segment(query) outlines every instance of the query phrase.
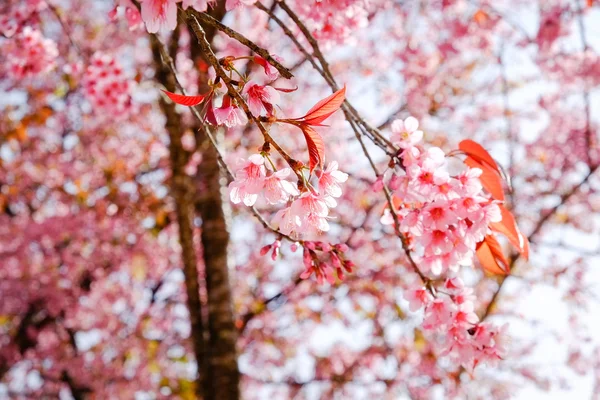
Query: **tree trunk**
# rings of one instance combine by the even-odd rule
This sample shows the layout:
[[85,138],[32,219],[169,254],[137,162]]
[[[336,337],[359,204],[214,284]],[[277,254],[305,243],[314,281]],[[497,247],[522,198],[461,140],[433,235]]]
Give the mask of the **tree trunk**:
[[[172,173],[171,180],[171,195],[175,203],[181,248],[181,253],[187,296],[187,303],[190,316],[192,344],[198,368],[198,375],[195,389],[196,395],[199,399],[204,397],[204,382],[209,381],[205,364],[204,330],[198,276],[198,265],[193,240],[194,195],[195,191],[192,180],[184,171],[187,160],[186,154],[181,142],[183,132],[180,115],[176,112],[174,103],[164,101],[161,97],[160,105],[167,121],[165,125],[170,138],[169,149]],[[162,58],[158,38],[152,34],[151,41],[154,60],[156,67],[156,79],[168,90],[172,92],[176,91],[175,78]],[[172,39],[172,46],[176,48],[177,32]]]
[[[206,279],[208,318],[208,367],[211,373],[211,381],[205,382],[206,400],[236,400],[240,398],[239,385],[240,375],[237,362],[237,332],[234,321],[231,287],[229,280],[229,265],[227,255],[229,236],[223,207],[222,188],[223,178],[218,164],[217,153],[201,130],[196,130],[198,145],[202,152],[202,161],[198,168],[195,181],[199,196],[196,202],[197,210],[202,220],[201,239]],[[195,39],[190,41],[193,61],[205,60]],[[209,78],[206,74],[200,74],[199,91],[204,93]],[[220,20],[225,13],[222,7],[212,11],[212,16]],[[206,26],[209,43],[214,38],[215,30]]]

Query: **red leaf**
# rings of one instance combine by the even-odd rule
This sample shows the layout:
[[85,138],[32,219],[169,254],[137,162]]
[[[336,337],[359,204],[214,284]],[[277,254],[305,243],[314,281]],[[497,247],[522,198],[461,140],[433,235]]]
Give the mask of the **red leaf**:
[[303,124],[301,127],[303,133],[307,144],[309,155],[309,166],[311,174],[317,165],[322,166],[324,156],[325,146],[323,140],[319,134],[315,130],[309,126]]
[[493,223],[490,224],[490,228],[494,231],[504,234],[508,239],[518,250],[523,257],[527,260],[529,255],[529,243],[527,237],[521,233],[511,212],[502,205],[499,206],[502,214],[502,221]]
[[345,99],[345,94],[346,88],[345,86],[331,95],[315,104],[307,113],[305,116],[297,119],[303,119],[306,124],[314,126],[318,125],[339,109]]
[[495,170],[500,174],[501,172],[496,162],[486,150],[479,144],[472,140],[467,139],[460,142],[459,145],[459,149],[461,150],[468,156],[483,164],[488,164],[491,168]]
[[476,251],[477,256],[484,270],[494,274],[505,275],[510,273],[510,269],[509,264],[503,253],[500,245],[496,238],[492,235],[487,235],[482,242],[478,243]]
[[164,90],[162,90],[171,100],[177,104],[188,106],[194,106],[199,104],[203,102],[207,95],[188,96],[174,93]]
[[294,87],[296,88],[281,88],[273,87],[275,90],[286,93],[290,93],[296,91],[298,88],[298,86]]
[[480,180],[484,188],[491,194],[493,198],[497,200],[503,201],[505,200],[501,177],[497,170],[492,168],[488,163],[483,163],[478,161],[470,156],[463,160],[465,164],[472,168],[480,168],[483,172],[481,176],[480,175]]

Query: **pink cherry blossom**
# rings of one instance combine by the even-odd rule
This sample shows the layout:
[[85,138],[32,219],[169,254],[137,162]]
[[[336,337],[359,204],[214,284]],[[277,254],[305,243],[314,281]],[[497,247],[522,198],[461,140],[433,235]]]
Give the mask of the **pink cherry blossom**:
[[319,188],[325,195],[333,197],[339,197],[342,195],[342,191],[340,183],[346,182],[348,178],[348,174],[342,172],[338,170],[338,164],[336,161],[332,161],[326,168],[325,170],[320,173],[318,181],[319,183]]
[[329,213],[328,199],[319,196],[309,191],[304,193],[293,202],[291,206],[291,212],[300,219],[302,230],[309,233],[319,233],[329,230],[329,225],[327,221],[327,217]]
[[451,203],[443,201],[435,201],[430,203],[424,208],[422,212],[423,224],[430,229],[444,230],[457,221],[457,217],[451,208]]
[[300,194],[295,183],[293,183],[285,179],[292,173],[291,168],[284,168],[268,175],[264,180],[264,189],[263,194],[267,202],[271,204],[284,203],[292,196],[296,196]]
[[245,125],[248,121],[247,117],[243,110],[235,105],[231,104],[231,100],[228,96],[224,96],[224,98],[222,106],[213,110],[215,120],[218,125],[224,125],[230,128],[241,125]]
[[391,129],[393,134],[391,139],[393,143],[404,149],[415,146],[419,142],[422,140],[423,132],[418,129],[419,124],[416,118],[412,117],[408,117],[405,121],[399,119],[392,122]]
[[274,110],[274,104],[279,101],[279,94],[273,87],[266,85],[260,85],[250,80],[244,87],[243,93],[247,96],[248,106],[251,112],[255,116],[260,116],[264,110],[268,115],[272,115]]
[[287,235],[295,234],[301,226],[301,220],[299,216],[292,212],[291,207],[287,207],[278,211],[273,218],[272,223],[283,233]]
[[412,289],[408,289],[404,294],[404,298],[409,302],[409,309],[414,312],[426,306],[433,300],[432,296],[426,288],[422,286],[417,287]]
[[163,30],[174,30],[177,24],[177,0],[142,0],[141,5],[141,16],[146,25],[148,32],[155,33],[162,29]]
[[251,206],[255,204],[259,194],[262,190],[264,186],[266,174],[266,169],[264,165],[264,157],[259,154],[251,155],[247,161],[241,159],[241,168],[237,170],[235,180],[229,184],[230,194],[231,201],[235,204],[242,202],[247,206]]

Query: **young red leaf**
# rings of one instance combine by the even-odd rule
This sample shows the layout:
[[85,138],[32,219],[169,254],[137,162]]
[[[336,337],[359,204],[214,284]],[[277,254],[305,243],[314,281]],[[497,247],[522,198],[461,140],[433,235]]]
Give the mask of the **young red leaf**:
[[311,173],[317,165],[322,166],[324,156],[325,146],[323,140],[319,134],[311,127],[303,124],[301,127],[303,133],[307,144],[309,155],[309,167]]
[[496,171],[500,174],[502,174],[496,162],[491,156],[481,145],[476,142],[472,140],[467,139],[460,142],[459,145],[459,149],[461,150],[468,156],[483,164],[487,164]]
[[500,245],[496,238],[492,235],[487,235],[482,242],[478,243],[476,251],[477,256],[484,270],[493,274],[504,275],[510,273],[510,269],[509,264],[503,253]]
[[299,120],[303,120],[306,124],[314,126],[319,125],[331,115],[340,108],[345,98],[346,87],[345,86],[331,95],[315,104],[307,113],[304,117],[298,118]]
[[194,106],[199,104],[203,102],[207,95],[188,96],[174,93],[164,90],[162,90],[171,100],[177,104],[188,106]]
[[500,209],[502,214],[502,220],[499,222],[491,223],[490,228],[494,231],[504,234],[508,239],[518,250],[523,257],[527,260],[529,255],[529,243],[527,237],[521,233],[511,212],[506,209],[503,205],[500,205]]
[[501,177],[497,170],[492,168],[488,163],[482,163],[471,157],[469,155],[464,161],[465,164],[472,168],[480,168],[483,172],[481,176],[480,175],[480,180],[484,188],[491,194],[494,199],[501,201],[505,200]]

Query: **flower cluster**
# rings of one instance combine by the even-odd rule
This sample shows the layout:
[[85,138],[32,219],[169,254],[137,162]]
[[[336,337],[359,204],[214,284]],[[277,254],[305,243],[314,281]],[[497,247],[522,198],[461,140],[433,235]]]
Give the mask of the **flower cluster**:
[[337,206],[336,198],[341,196],[342,192],[340,184],[347,180],[348,175],[338,170],[338,162],[332,161],[327,168],[319,173],[318,182],[318,192],[315,188],[310,187],[293,201],[285,208],[277,212],[273,222],[278,226],[280,231],[285,234],[299,236],[302,234],[312,235],[321,233],[329,230],[328,218],[330,209]]
[[[493,365],[503,358],[507,352],[503,341],[506,325],[499,329],[489,323],[481,322],[474,311],[474,297],[471,289],[466,287],[458,277],[445,280],[444,287],[437,292],[441,295],[434,298],[426,288],[422,286],[410,289],[405,293],[405,297],[409,302],[411,311],[416,311],[424,307],[424,314],[423,329],[441,336],[440,351],[442,355],[448,356],[457,363],[468,369],[472,369],[482,363]],[[442,297],[442,293],[446,295]]]
[[58,50],[55,42],[50,39],[43,37],[41,32],[30,27],[25,27],[22,31],[6,42],[2,49],[5,54],[11,54],[7,59],[8,73],[16,79],[38,76],[51,70],[55,65],[55,61],[58,56]]
[[[458,175],[452,177],[448,170],[445,154],[437,146],[426,149],[418,145],[424,133],[418,129],[418,120],[409,116],[405,121],[397,120],[392,125],[392,142],[402,150],[399,156],[402,164],[400,171],[395,171],[390,180],[390,187],[400,201],[395,206],[401,232],[411,239],[412,247],[420,257],[418,264],[434,275],[440,275],[448,271],[456,272],[460,264],[469,264],[474,256],[477,244],[483,240],[491,223],[500,221],[502,217],[497,203],[485,192],[479,179],[483,170],[468,167]],[[394,219],[388,208],[381,219],[383,224],[394,224]]]
[[378,0],[339,0],[337,1],[319,1],[315,2],[297,1],[296,6],[304,19],[308,21],[308,24],[316,39],[331,43],[342,43],[349,39],[352,33],[358,29],[366,27],[369,22],[369,13],[374,7]]
[[275,171],[268,170],[265,165],[265,157],[260,154],[254,154],[247,160],[242,159],[238,161],[238,165],[235,180],[229,184],[230,194],[230,198],[233,203],[238,204],[241,202],[248,206],[253,206],[261,193],[266,202],[270,204],[286,203],[290,197],[300,194],[296,184],[285,179],[291,174],[291,168],[285,168]]
[[100,52],[93,54],[90,65],[86,68],[83,84],[86,96],[91,103],[95,110],[99,111],[114,118],[117,118],[128,115],[132,106],[130,93],[133,85],[133,81],[126,77],[122,68],[116,60],[111,56]]
[[0,6],[0,35],[10,38],[22,28],[24,24],[33,20],[36,19],[37,13],[47,8],[47,3],[43,0],[29,0],[25,1],[21,0],[4,0]]
[[334,161],[329,164],[327,168],[320,172],[318,178],[318,191],[311,186],[301,193],[296,184],[285,179],[293,172],[289,167],[278,170],[269,170],[265,164],[266,157],[260,154],[254,154],[247,160],[239,160],[235,180],[229,184],[231,202],[238,204],[242,202],[248,206],[255,204],[260,194],[268,204],[282,204],[289,203],[285,208],[277,212],[273,221],[282,233],[289,235],[312,234],[330,230],[327,220],[330,208],[337,207],[336,197],[340,197],[342,193],[340,184],[347,180],[348,175],[338,170],[338,164]]

